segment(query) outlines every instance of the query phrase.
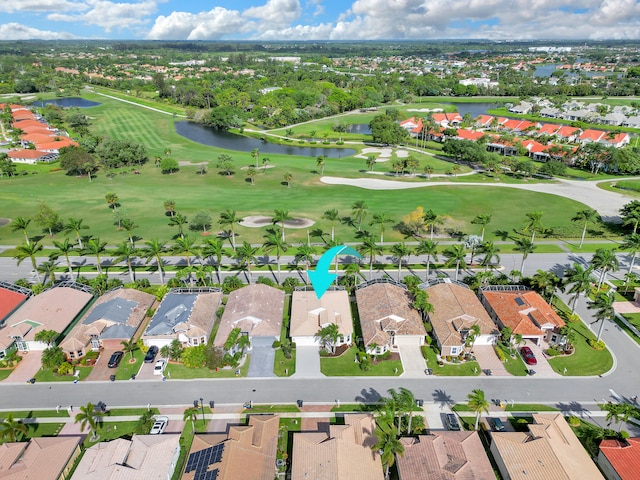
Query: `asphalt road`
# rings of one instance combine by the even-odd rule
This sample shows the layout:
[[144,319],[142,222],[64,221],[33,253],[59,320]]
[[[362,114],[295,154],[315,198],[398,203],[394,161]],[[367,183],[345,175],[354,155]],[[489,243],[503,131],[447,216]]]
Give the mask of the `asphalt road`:
[[[220,403],[243,403],[250,400],[256,403],[289,403],[300,399],[306,402],[334,402],[375,401],[379,395],[385,395],[389,388],[406,387],[423,400],[444,404],[466,401],[467,394],[474,388],[483,388],[488,398],[530,403],[547,403],[576,411],[593,408],[595,403],[631,397],[640,393],[640,371],[635,368],[640,347],[609,321],[603,333],[603,338],[613,351],[616,361],[614,369],[601,377],[548,379],[532,377],[502,377],[446,378],[433,376],[422,379],[395,377],[326,378],[320,382],[316,379],[286,378],[255,379],[251,378],[185,380],[168,379],[164,382],[156,380],[141,380],[109,382],[81,382],[77,384],[0,384],[1,409],[52,408],[58,405],[80,405],[101,400],[112,406],[169,405],[185,405],[200,397]],[[525,273],[530,274],[539,269],[557,271],[574,261],[587,261],[590,255],[552,254],[531,254],[526,261]],[[520,255],[502,255],[502,262],[507,272],[520,267]],[[11,259],[0,258],[0,279],[11,280],[8,268],[16,263]],[[578,305],[577,311],[589,324],[592,317],[583,298]],[[626,256],[622,256],[623,262],[618,277],[624,273]]]

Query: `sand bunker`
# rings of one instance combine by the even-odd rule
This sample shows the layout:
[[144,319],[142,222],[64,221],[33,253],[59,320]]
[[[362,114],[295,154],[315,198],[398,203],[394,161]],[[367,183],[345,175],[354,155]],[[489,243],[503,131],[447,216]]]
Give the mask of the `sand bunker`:
[[245,166],[240,168],[240,170],[247,170],[250,168],[254,168],[257,170],[262,170],[271,168],[275,168],[275,165],[267,165],[265,166],[261,166],[257,167],[253,166]]
[[[392,147],[368,147],[363,149],[361,154],[355,155],[356,159],[357,158],[367,159],[368,155],[377,154],[376,163],[381,163],[389,161],[391,158],[393,151]],[[408,150],[398,149],[396,151],[396,156],[399,158],[405,158],[409,156]]]
[[407,109],[407,112],[443,112],[444,110],[445,109],[439,108],[430,109],[428,108],[423,108],[421,109]]
[[11,219],[7,218],[0,218],[0,227],[2,227],[6,225],[11,222]]
[[[266,226],[273,225],[272,217],[258,215],[253,216],[248,216],[244,218],[240,225],[252,228],[258,228]],[[294,219],[284,221],[285,228],[307,228],[312,226],[316,223],[310,219],[300,218],[292,218]]]
[[193,166],[208,165],[208,162],[205,161],[201,162],[195,163],[188,161],[179,161],[178,164],[180,166]]

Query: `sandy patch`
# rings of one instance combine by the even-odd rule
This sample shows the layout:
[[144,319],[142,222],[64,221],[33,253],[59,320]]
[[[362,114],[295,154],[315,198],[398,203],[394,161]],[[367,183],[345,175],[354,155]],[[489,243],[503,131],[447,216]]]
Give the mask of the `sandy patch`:
[[0,227],[4,226],[11,222],[11,219],[7,218],[0,218]]
[[257,170],[262,170],[266,169],[275,168],[275,165],[267,165],[265,166],[261,166],[257,167],[253,166],[245,166],[240,168],[240,170],[247,170],[250,168],[254,168]]
[[[258,215],[253,216],[248,216],[244,218],[240,225],[251,228],[258,228],[266,226],[273,225],[272,217]],[[284,221],[285,228],[308,228],[316,223],[312,220],[303,218],[294,218],[291,220]]]
[[201,162],[194,163],[189,161],[179,161],[178,164],[180,166],[193,166],[208,165],[208,162],[205,161]]
[[407,112],[443,112],[444,110],[445,109],[439,108],[430,109],[428,108],[423,108],[421,109],[408,109]]
[[396,156],[399,158],[406,158],[409,156],[409,152],[406,150],[397,150],[396,152]]

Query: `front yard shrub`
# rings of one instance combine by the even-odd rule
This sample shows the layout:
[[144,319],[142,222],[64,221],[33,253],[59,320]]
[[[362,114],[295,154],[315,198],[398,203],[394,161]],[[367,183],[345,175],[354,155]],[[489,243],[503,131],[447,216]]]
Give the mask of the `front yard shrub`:
[[594,339],[590,339],[586,341],[593,349],[598,350],[604,350],[606,347],[605,343],[601,340],[597,341]]
[[506,360],[506,356],[504,352],[498,346],[494,345],[494,350],[498,358],[501,362],[504,362]]

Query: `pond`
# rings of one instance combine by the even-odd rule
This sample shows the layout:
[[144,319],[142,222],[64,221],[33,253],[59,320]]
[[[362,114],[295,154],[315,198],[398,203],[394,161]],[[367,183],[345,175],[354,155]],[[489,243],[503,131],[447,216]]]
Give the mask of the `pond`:
[[370,127],[369,124],[349,124],[346,131],[349,133],[358,134],[371,134],[372,132]]
[[34,102],[33,104],[38,107],[42,107],[48,104],[53,104],[65,108],[74,107],[85,108],[92,107],[100,105],[99,102],[90,101],[83,98],[75,97],[68,98],[60,98],[48,100]]
[[322,155],[328,158],[341,158],[351,156],[358,152],[352,149],[330,148],[306,147],[294,145],[276,144],[263,141],[259,139],[247,137],[231,133],[227,131],[214,129],[194,122],[183,121],[175,123],[176,133],[188,139],[201,144],[232,150],[250,152],[257,147],[263,157],[266,154],[278,154],[315,157]]
[[480,115],[486,115],[488,110],[498,108],[499,105],[496,103],[485,102],[481,103],[460,103],[450,102],[451,105],[455,106],[461,116],[463,116],[467,113],[469,113],[473,119]]

